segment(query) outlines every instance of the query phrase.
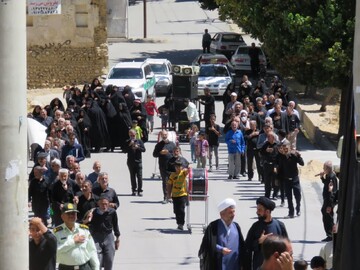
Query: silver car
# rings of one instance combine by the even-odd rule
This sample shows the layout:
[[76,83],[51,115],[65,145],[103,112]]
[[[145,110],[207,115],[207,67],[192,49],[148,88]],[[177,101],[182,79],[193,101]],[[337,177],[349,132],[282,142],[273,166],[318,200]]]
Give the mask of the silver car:
[[170,61],[166,59],[149,58],[144,61],[149,64],[153,72],[154,72],[156,81],[155,88],[156,95],[166,95],[171,87],[172,85],[172,66]]

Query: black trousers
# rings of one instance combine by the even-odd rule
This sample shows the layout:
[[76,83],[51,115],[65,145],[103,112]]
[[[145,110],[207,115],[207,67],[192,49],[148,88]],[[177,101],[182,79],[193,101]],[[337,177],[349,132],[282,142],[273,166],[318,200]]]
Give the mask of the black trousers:
[[142,163],[138,162],[136,162],[128,161],[127,164],[129,169],[130,175],[132,192],[140,192],[144,191],[142,189]]
[[265,186],[265,197],[270,198],[270,195],[273,183],[274,183],[274,164],[272,163],[264,162],[263,169],[263,179]]
[[162,186],[164,197],[165,200],[167,197],[167,181],[169,177],[169,173],[166,169],[166,166],[163,166],[159,165],[159,169],[162,180]]
[[240,170],[240,174],[245,174],[246,170],[246,162],[247,160],[246,155],[247,155],[245,150],[245,153],[240,155],[240,160],[241,164],[239,165],[241,165]]
[[89,260],[88,262],[82,265],[76,266],[72,266],[61,264],[59,264],[58,270],[72,270],[76,269],[83,270],[90,270],[92,269]]
[[260,175],[260,168],[261,166],[260,161],[260,157],[258,151],[251,148],[247,148],[246,155],[247,153],[247,164],[248,178],[251,179],[254,177],[253,162],[254,158],[255,158],[258,175]]
[[180,197],[172,197],[173,203],[173,209],[176,217],[176,221],[178,225],[184,225],[185,223],[185,207],[187,203],[188,199],[188,197],[187,196],[184,196]]
[[326,233],[327,236],[332,236],[332,231],[334,224],[333,215],[334,217],[333,208],[331,208],[331,212],[329,213],[326,212],[327,204],[324,203],[321,209],[323,223],[324,229]]
[[287,198],[288,203],[289,215],[294,215],[293,195],[294,195],[296,203],[296,211],[298,212],[300,211],[301,203],[301,189],[298,175],[290,180],[286,178],[284,178],[285,193]]

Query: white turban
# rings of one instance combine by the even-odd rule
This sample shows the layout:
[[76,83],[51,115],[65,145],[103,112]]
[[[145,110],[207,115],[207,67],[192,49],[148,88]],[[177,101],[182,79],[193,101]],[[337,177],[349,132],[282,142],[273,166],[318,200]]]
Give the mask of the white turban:
[[235,203],[234,199],[230,198],[227,198],[221,202],[218,206],[218,211],[221,212],[227,208],[230,207],[236,207],[236,201]]

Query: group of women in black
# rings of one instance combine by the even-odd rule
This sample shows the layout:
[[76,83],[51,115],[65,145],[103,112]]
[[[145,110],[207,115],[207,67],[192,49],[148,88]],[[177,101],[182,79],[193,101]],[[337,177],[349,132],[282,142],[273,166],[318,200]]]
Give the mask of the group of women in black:
[[[113,150],[118,147],[123,148],[124,144],[129,138],[128,132],[132,126],[132,120],[137,120],[139,125],[143,131],[143,141],[147,141],[148,134],[146,127],[146,112],[142,104],[134,102],[135,98],[130,86],[126,86],[121,91],[117,86],[109,85],[105,89],[96,77],[91,84],[84,84],[83,89],[73,86],[64,89],[64,97],[66,101],[66,108],[59,98],[53,99],[50,104],[44,107],[47,111],[48,116],[52,117],[54,122],[57,121],[55,115],[57,110],[65,111],[65,119],[70,120],[76,134],[79,142],[83,147],[86,156],[89,157],[91,152],[98,152],[102,149],[105,151]],[[53,125],[51,123],[48,128],[48,135],[51,135]],[[36,105],[33,112],[34,119],[39,110]]]

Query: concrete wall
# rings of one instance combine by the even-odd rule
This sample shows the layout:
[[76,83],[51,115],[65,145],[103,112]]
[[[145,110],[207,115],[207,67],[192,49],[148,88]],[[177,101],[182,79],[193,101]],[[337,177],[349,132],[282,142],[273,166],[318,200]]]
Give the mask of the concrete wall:
[[73,83],[91,82],[93,78],[97,77],[103,74],[108,65],[108,58],[107,35],[106,21],[107,17],[106,0],[62,0],[61,15],[27,16],[27,64],[28,70],[27,74],[28,88],[59,87]]

